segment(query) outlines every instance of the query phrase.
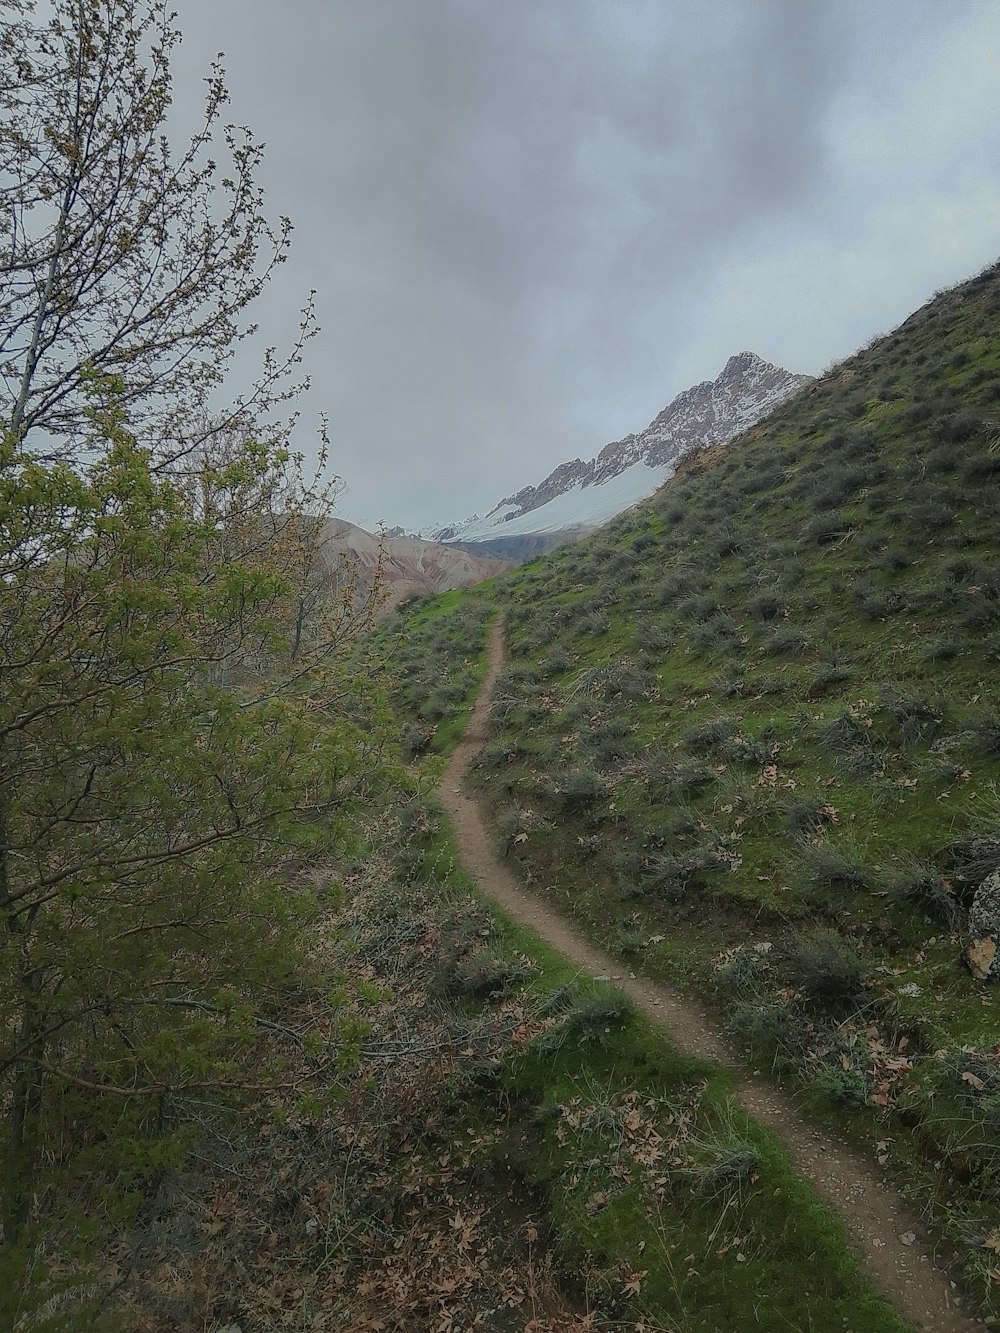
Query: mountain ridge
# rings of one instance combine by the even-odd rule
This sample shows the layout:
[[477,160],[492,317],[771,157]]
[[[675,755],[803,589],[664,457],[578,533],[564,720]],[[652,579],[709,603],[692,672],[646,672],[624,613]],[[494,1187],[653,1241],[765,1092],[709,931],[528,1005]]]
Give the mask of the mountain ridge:
[[572,536],[591,529],[649,495],[672,474],[678,460],[693,449],[726,442],[753,425],[813,380],[810,376],[792,373],[768,362],[750,350],[731,355],[715,380],[704,380],[679,393],[643,430],[607,444],[590,461],[578,458],[561,463],[537,485],[529,485],[499,501],[482,519],[476,514],[460,523],[423,529],[419,537],[443,543],[487,542],[491,539],[566,531]]

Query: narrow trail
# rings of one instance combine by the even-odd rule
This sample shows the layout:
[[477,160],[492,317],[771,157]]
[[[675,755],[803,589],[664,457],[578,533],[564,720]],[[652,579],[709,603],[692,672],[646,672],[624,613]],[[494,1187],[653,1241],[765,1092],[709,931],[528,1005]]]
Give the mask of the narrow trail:
[[[788,1098],[768,1084],[737,1073],[736,1095],[745,1109],[779,1138],[799,1172],[810,1180],[820,1197],[840,1215],[873,1281],[917,1327],[930,1333],[969,1333],[984,1326],[958,1308],[950,1281],[934,1264],[919,1242],[920,1228],[896,1190],[871,1165],[841,1143],[813,1128]],[[488,647],[488,667],[466,731],[443,775],[440,799],[450,819],[462,862],[483,893],[520,924],[527,926],[585,972],[612,980],[654,1024],[662,1028],[675,1048],[740,1072],[741,1063],[702,1008],[669,988],[635,975],[610,955],[594,947],[577,928],[526,891],[509,867],[497,856],[491,831],[477,801],[466,792],[463,784],[471,762],[487,737],[486,724],[495,684],[506,658],[501,623],[493,624]]]

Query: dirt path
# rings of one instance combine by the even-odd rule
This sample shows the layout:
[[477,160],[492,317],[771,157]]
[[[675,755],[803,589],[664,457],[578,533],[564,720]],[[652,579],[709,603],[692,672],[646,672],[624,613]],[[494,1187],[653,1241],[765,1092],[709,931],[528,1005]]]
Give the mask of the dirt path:
[[[741,1105],[776,1134],[801,1173],[811,1181],[820,1196],[842,1217],[873,1280],[919,1328],[937,1333],[967,1333],[984,1325],[958,1310],[951,1284],[920,1246],[920,1228],[897,1193],[872,1166],[836,1140],[814,1130],[785,1096],[765,1083],[742,1077],[736,1088]],[[472,760],[486,738],[487,715],[497,677],[504,663],[503,627],[496,622],[490,635],[488,669],[465,735],[453,755],[442,779],[441,801],[450,819],[463,863],[480,888],[517,922],[529,927],[582,970],[611,980],[683,1051],[739,1070],[740,1062],[701,1008],[668,988],[635,975],[613,957],[598,950],[577,929],[530,894],[495,853],[493,837],[477,802],[464,791],[463,781]]]

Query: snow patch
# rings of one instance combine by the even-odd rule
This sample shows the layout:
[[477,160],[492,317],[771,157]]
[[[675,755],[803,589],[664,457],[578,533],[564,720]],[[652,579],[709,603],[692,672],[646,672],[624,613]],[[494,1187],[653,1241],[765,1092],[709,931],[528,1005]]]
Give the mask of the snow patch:
[[453,526],[448,541],[484,541],[499,537],[556,532],[576,526],[595,527],[652,494],[676,470],[673,463],[651,467],[639,461],[602,484],[586,486],[578,483],[545,504],[521,514],[507,508],[483,519],[475,518]]

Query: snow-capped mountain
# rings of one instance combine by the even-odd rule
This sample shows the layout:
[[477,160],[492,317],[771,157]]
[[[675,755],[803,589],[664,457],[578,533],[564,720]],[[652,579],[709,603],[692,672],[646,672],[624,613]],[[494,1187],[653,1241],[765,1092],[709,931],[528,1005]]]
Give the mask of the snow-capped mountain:
[[699,383],[678,395],[643,432],[606,445],[594,459],[564,462],[537,486],[529,486],[500,501],[485,517],[474,516],[460,523],[426,529],[417,535],[440,543],[488,542],[527,535],[585,531],[597,526],[653,493],[673,473],[680,458],[695,448],[726,442],[755,424],[812,379],[808,376],[792,374],[747,351],[731,357],[716,380]]

